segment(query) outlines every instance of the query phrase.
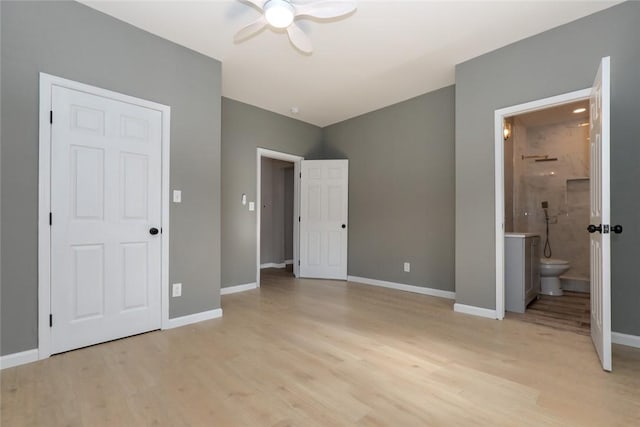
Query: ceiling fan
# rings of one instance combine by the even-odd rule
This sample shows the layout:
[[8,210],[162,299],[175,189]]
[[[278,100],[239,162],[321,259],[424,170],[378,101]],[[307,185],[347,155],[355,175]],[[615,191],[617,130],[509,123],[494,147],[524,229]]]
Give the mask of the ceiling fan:
[[262,14],[257,20],[238,31],[234,38],[235,42],[243,41],[268,26],[277,29],[286,29],[291,43],[302,52],[311,53],[313,49],[310,39],[296,23],[295,19],[299,17],[306,17],[322,19],[329,19],[343,16],[352,12],[357,8],[356,2],[347,0],[339,1],[335,0],[331,1],[323,0],[311,3],[298,3],[293,0],[239,0],[245,3],[251,4],[260,10]]

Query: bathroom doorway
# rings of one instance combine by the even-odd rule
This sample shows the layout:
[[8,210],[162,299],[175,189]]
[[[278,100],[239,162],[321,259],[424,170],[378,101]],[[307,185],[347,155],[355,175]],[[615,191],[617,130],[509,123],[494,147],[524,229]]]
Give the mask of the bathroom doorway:
[[260,218],[261,222],[260,231],[260,261],[261,277],[268,270],[278,269],[280,275],[293,276],[293,248],[294,236],[293,232],[294,218],[294,163],[287,161],[266,157],[261,157],[261,193]]
[[[566,212],[566,196],[555,194],[552,198],[545,188],[551,181],[557,189],[566,188],[566,177],[564,185],[557,183],[564,174],[559,174],[557,170],[561,155],[558,147],[549,144],[549,136],[544,133],[544,127],[554,129],[557,134],[559,120],[552,120],[554,110],[563,109],[566,113],[575,103],[589,103],[590,88],[498,110],[495,114],[495,164],[496,178],[495,182],[496,206],[496,271],[501,273],[496,275],[496,316],[499,320],[505,317],[507,302],[507,263],[507,253],[513,258],[514,241],[508,239],[512,233],[524,237],[536,237],[525,242],[530,246],[532,241],[536,246],[521,249],[523,255],[532,259],[526,266],[523,259],[522,269],[528,268],[529,280],[527,286],[538,286],[535,290],[525,289],[523,293],[525,300],[518,311],[524,313],[527,306],[534,301],[539,301],[540,279],[540,261],[543,257],[546,240],[546,225],[549,224],[550,244],[554,243],[553,231],[557,226],[561,205]],[[575,118],[575,134],[588,130],[588,126],[577,126],[589,120],[584,116]],[[575,107],[568,112],[577,116],[584,113],[572,113],[580,107]],[[529,142],[527,136],[530,132],[534,141]],[[552,254],[555,247],[551,246]]]
[[[260,288],[263,267],[273,268],[278,266],[277,273],[289,274],[286,270],[288,265],[292,270],[292,275],[299,277],[299,242],[300,236],[299,223],[300,193],[299,182],[300,166],[304,157],[262,148],[257,148],[256,179],[256,286]],[[278,208],[277,220],[273,215],[274,208],[273,185],[274,175],[278,175],[276,189],[279,194],[275,203]],[[268,175],[263,186],[263,165],[269,169]],[[263,204],[263,189],[268,193]],[[266,209],[268,218],[264,221],[263,213]],[[292,182],[286,183],[285,176],[291,178]],[[263,258],[263,250],[268,252],[267,256]],[[273,243],[276,238],[278,243]]]
[[[505,309],[508,317],[586,335],[590,335],[590,253],[590,238],[586,230],[590,220],[589,205],[590,200],[589,159],[589,99],[579,100],[507,117],[504,126],[504,210],[505,258]],[[526,272],[528,295],[521,295],[519,277]],[[526,248],[527,261],[520,260],[519,247]]]

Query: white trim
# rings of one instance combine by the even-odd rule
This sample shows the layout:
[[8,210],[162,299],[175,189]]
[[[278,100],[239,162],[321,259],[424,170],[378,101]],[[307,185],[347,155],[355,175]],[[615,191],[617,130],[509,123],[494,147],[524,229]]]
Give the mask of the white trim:
[[257,288],[257,284],[255,282],[251,283],[250,283],[232,286],[226,287],[221,288],[220,292],[222,296],[223,295],[231,294],[236,293],[252,290]]
[[49,113],[52,107],[52,95],[53,85],[80,91],[158,111],[162,114],[162,181],[161,185],[162,199],[162,217],[161,221],[162,233],[160,237],[162,241],[161,268],[161,328],[166,329],[169,321],[169,233],[170,153],[170,118],[171,108],[168,106],[47,74],[40,72],[39,127],[39,172],[38,183],[39,187],[38,230],[38,358],[43,359],[51,356],[51,331],[49,324],[51,281],[50,273],[51,241],[49,221],[51,186],[51,127],[49,121]]
[[212,319],[221,318],[223,314],[222,308],[216,309],[207,311],[184,316],[169,319],[165,328],[163,325],[163,329],[171,329]]
[[38,361],[39,357],[39,353],[38,349],[32,349],[26,351],[0,356],[0,370],[5,369]]
[[357,283],[381,287],[399,290],[409,292],[439,297],[449,299],[455,299],[455,292],[448,291],[425,287],[404,284],[386,281],[355,276],[347,276],[347,281]]
[[454,303],[454,312],[477,316],[492,319],[496,319],[501,320],[497,315],[496,310],[494,310],[478,307],[466,305],[458,303]]
[[162,307],[161,328],[165,328],[169,323],[169,278],[170,250],[170,204],[171,200],[170,181],[170,133],[171,107],[158,104],[157,105],[162,108],[162,158],[161,162],[162,172],[161,196],[162,204],[161,222],[162,226],[161,241],[161,249],[162,253],[161,258],[161,303]]
[[612,332],[611,335],[612,339],[612,343],[636,348],[640,348],[640,336],[625,334],[616,332]]
[[270,268],[277,268],[281,269],[286,268],[286,263],[264,263],[266,264],[261,264],[260,267],[261,269]]
[[49,326],[50,300],[50,273],[51,239],[49,223],[51,184],[51,169],[50,165],[51,157],[50,143],[51,131],[48,114],[52,107],[52,89],[53,83],[47,74],[40,73],[39,102],[39,168],[38,241],[38,358],[43,359],[50,356],[50,344],[51,332]]
[[289,260],[285,260],[284,263],[286,265],[292,265],[294,263],[293,260],[294,259],[287,259]]
[[293,273],[296,278],[300,277],[300,221],[295,219],[300,216],[300,203],[301,181],[301,165],[304,158],[302,157],[294,163],[294,214],[293,219],[294,223],[293,228]]
[[294,221],[293,228],[293,236],[294,276],[298,277],[299,243],[299,222],[295,219],[299,217],[299,183],[300,161],[304,160],[304,157],[263,148],[257,147],[257,154],[256,183],[256,202],[255,206],[256,210],[256,285],[260,288],[260,272],[261,268],[260,248],[261,226],[261,158],[263,157],[291,162],[294,164],[294,208],[293,217]]
[[494,136],[495,140],[494,151],[495,214],[495,244],[496,272],[496,308],[495,313],[498,319],[503,319],[505,314],[505,295],[504,290],[505,286],[504,245],[504,150],[503,119],[513,116],[582,100],[589,99],[591,88],[580,90],[538,100],[496,110],[494,116]]

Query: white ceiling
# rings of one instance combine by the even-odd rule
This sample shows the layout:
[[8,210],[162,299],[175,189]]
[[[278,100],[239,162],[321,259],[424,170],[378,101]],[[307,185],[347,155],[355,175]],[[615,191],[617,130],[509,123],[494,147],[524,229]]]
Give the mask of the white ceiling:
[[[311,38],[315,49],[313,55],[305,55],[293,48],[285,34],[268,29],[241,43],[234,45],[233,36],[236,31],[259,16],[256,10],[236,0],[190,1],[185,0],[171,1],[144,0],[130,1],[81,1],[89,6],[169,40],[222,61],[222,92],[224,96],[320,126],[324,126],[402,101],[454,83],[454,65],[487,52],[611,6],[621,1],[425,1],[359,0],[357,12],[347,17],[327,22],[304,20],[298,22]],[[295,106],[299,108],[299,114],[293,115],[290,109]]]

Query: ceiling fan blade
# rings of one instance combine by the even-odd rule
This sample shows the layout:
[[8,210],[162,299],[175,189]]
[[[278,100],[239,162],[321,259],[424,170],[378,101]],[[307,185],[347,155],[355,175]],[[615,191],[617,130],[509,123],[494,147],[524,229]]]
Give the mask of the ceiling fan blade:
[[238,0],[243,3],[248,4],[255,7],[262,12],[265,1],[266,0]]
[[287,29],[288,34],[291,42],[296,48],[305,53],[312,53],[313,49],[312,44],[310,39],[298,25],[293,22]]
[[241,29],[235,34],[234,39],[235,42],[239,42],[244,40],[255,34],[264,28],[268,23],[262,14],[257,20]]
[[295,5],[296,16],[306,16],[323,19],[339,17],[350,13],[357,9],[357,3],[353,1],[321,1],[315,3]]

